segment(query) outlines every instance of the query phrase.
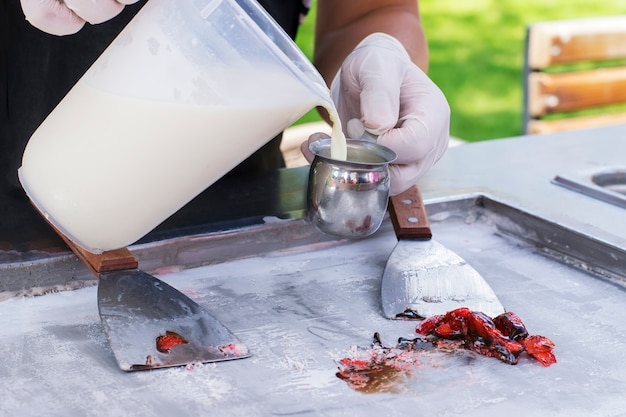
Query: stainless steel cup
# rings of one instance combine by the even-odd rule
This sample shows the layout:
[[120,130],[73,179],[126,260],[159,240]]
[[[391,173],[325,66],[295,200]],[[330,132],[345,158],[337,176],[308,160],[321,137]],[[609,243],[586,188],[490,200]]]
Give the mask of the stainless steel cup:
[[311,143],[309,149],[315,156],[311,164],[308,181],[307,198],[308,217],[317,228],[325,233],[342,237],[353,238],[365,237],[374,233],[379,228],[386,213],[390,187],[389,165],[398,156],[390,149],[371,141],[361,140],[347,140],[347,161],[338,160],[330,158],[330,138]]

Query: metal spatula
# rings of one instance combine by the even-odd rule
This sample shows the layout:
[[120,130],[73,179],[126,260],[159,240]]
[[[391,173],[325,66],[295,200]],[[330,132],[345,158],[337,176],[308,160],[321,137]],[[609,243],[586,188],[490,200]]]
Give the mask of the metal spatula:
[[456,308],[465,307],[475,311],[481,311],[492,318],[504,312],[504,308],[489,285],[480,274],[456,254],[433,240],[429,222],[419,189],[415,186],[401,194],[390,198],[389,209],[394,228],[398,241],[387,262],[382,279],[381,297],[384,315],[390,319],[409,318],[417,319],[445,313]]
[[99,278],[98,293],[98,304],[101,320],[111,348],[120,368],[125,371],[133,371],[244,358],[250,356],[246,347],[223,325],[189,297],[157,278],[138,269],[137,259],[125,248],[107,252],[97,255],[84,250],[62,236],[74,252],[92,271]]

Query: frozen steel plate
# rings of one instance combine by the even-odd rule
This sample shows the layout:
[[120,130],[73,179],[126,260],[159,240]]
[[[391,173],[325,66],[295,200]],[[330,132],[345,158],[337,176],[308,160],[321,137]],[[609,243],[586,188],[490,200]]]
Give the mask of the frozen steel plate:
[[[98,415],[104,410],[111,415],[197,415],[218,412],[226,415],[405,416],[408,410],[418,409],[425,414],[475,416],[512,414],[564,416],[589,415],[618,415],[625,409],[626,369],[626,326],[622,320],[626,292],[590,272],[597,259],[590,257],[573,263],[561,256],[561,243],[548,247],[537,243],[568,241],[571,231],[483,197],[442,202],[431,206],[431,226],[441,242],[465,258],[487,279],[504,304],[522,318],[531,333],[545,335],[554,341],[558,363],[548,368],[524,357],[516,366],[470,353],[429,350],[419,354],[412,373],[399,375],[393,382],[394,390],[366,394],[351,388],[336,376],[338,361],[370,346],[375,331],[386,344],[394,344],[399,337],[413,338],[415,322],[384,319],[379,307],[380,280],[386,259],[397,241],[387,221],[374,237],[341,245],[322,243],[294,250],[280,249],[258,256],[159,276],[207,307],[250,348],[252,359],[131,374],[120,372],[108,347],[98,318],[94,287],[26,299],[14,299],[0,303],[1,373],[3,384],[0,401],[8,415]],[[604,246],[597,252],[596,242],[580,247],[582,253],[619,258],[609,274],[620,275],[617,264],[624,262],[624,249]],[[39,401],[30,401],[35,391]]]
[[[247,345],[253,356],[246,360],[129,374],[119,371],[106,341],[97,313],[95,286],[74,291],[50,292],[84,285],[83,272],[69,254],[11,253],[1,266],[0,331],[1,410],[8,415],[202,415],[402,416],[416,409],[425,415],[483,416],[488,415],[621,416],[626,408],[626,361],[622,360],[626,345],[624,273],[626,240],[626,210],[556,185],[551,181],[557,174],[624,164],[626,125],[607,128],[484,142],[452,148],[420,182],[436,239],[461,256],[484,276],[508,310],[518,313],[531,332],[553,339],[558,363],[546,369],[528,358],[513,366],[483,356],[429,350],[419,355],[411,374],[389,375],[396,389],[368,394],[355,390],[336,376],[338,361],[370,346],[375,331],[385,344],[395,344],[399,337],[414,338],[415,322],[384,319],[380,306],[380,278],[396,239],[388,222],[374,237],[354,242],[332,241],[311,233],[312,228],[300,219],[264,221],[254,226],[143,243],[132,248],[142,268],[175,286],[209,310]],[[304,181],[289,187],[295,197],[304,190]],[[46,294],[34,298],[9,297],[16,294]],[[265,209],[254,213],[255,218],[273,214]],[[57,281],[41,281],[45,275]]]

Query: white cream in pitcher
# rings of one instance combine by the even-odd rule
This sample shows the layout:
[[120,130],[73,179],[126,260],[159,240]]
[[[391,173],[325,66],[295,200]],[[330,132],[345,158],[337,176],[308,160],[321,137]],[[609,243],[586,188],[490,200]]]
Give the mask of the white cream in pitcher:
[[[207,0],[208,6],[198,13],[197,2],[176,2],[150,0],[33,134],[25,150],[19,175],[23,187],[35,205],[52,224],[79,246],[95,253],[128,246],[141,238],[309,110],[322,105],[338,120],[328,89],[309,62],[296,67],[292,52],[289,59],[276,51],[276,44],[264,38],[255,23],[245,23],[251,18],[233,2]],[[337,159],[346,159],[345,139],[338,124],[333,131]],[[261,8],[252,0],[247,7]],[[229,31],[237,31],[235,35],[224,36]]]
[[[310,108],[310,104],[296,102],[268,103],[248,108],[175,106],[151,102],[143,102],[96,91],[86,86],[78,85],[31,137],[19,171],[20,181],[35,204],[58,229],[79,245],[94,252],[124,247],[138,240],[252,153],[250,141],[256,138],[258,143],[277,134],[276,125],[286,124]],[[67,125],[66,113],[74,116],[70,130]]]
[[[249,108],[181,106],[131,99],[98,91],[79,83],[33,134],[24,153],[19,175],[22,185],[34,203],[51,223],[78,245],[93,252],[115,249],[134,243],[241,162],[258,147],[278,133],[276,126],[286,126],[317,104],[298,101],[298,85],[293,85],[289,91],[294,91],[293,101],[252,103]],[[333,127],[333,140],[336,159],[345,159],[345,138],[340,128]],[[72,121],[68,127],[68,114]]]

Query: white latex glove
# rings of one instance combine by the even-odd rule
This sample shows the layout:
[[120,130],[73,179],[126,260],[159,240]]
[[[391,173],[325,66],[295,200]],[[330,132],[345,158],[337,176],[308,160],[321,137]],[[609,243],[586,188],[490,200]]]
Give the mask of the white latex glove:
[[377,142],[397,152],[398,158],[390,167],[391,175],[391,194],[395,195],[409,188],[439,160],[448,147],[450,111],[447,100],[441,91],[418,66],[413,63],[404,47],[397,39],[383,33],[375,33],[364,39],[345,60],[331,87],[331,94],[338,111],[344,132],[348,138],[359,139],[366,133],[377,138]]
[[118,15],[126,5],[135,3],[140,0],[20,0],[22,9],[26,19],[35,27],[45,32],[55,35],[67,35],[76,33],[84,26],[85,22],[96,24],[104,22]]

